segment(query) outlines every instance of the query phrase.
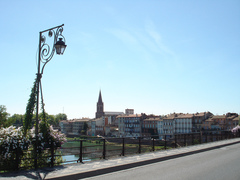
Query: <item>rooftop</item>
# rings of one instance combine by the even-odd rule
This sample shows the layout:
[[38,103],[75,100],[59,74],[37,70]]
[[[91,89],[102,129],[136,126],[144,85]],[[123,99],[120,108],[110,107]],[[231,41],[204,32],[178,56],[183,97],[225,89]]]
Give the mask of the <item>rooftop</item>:
[[148,118],[143,121],[158,121],[162,120],[158,117],[159,118]]
[[182,114],[176,117],[177,118],[193,118],[194,115],[192,114]]
[[221,119],[226,118],[226,115],[217,115],[212,117],[214,119]]
[[104,114],[105,112],[105,115],[110,115],[108,116],[113,115],[121,115],[125,113],[121,112],[109,112],[111,111],[107,112],[105,110]]
[[78,119],[66,120],[69,122],[85,122],[90,120],[90,118],[81,118],[83,119]]
[[234,118],[233,121],[239,121],[240,120],[240,116],[238,116]]
[[125,115],[127,114],[123,114],[118,116],[117,117],[117,118],[122,117],[141,117],[141,114],[133,114]]

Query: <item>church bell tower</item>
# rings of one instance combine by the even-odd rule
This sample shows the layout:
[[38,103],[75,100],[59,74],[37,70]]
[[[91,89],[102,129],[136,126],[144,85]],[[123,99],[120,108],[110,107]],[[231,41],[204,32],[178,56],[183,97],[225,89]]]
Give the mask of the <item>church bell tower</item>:
[[104,105],[102,101],[101,91],[100,89],[99,96],[97,104],[97,107],[96,118],[100,118],[100,117],[104,116]]

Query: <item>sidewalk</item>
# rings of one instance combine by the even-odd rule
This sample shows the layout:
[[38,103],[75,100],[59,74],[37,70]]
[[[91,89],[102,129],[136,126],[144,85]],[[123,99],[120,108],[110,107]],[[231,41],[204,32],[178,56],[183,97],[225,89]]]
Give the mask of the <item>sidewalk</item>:
[[235,139],[226,140],[209,143],[198,145],[191,146],[168,150],[151,152],[150,153],[140,154],[124,157],[114,158],[116,159],[102,160],[89,162],[82,164],[80,163],[51,168],[47,168],[36,171],[23,171],[11,173],[0,174],[0,179],[6,180],[19,179],[78,179],[85,178],[112,172],[149,164],[176,158],[190,155],[223,147],[238,143],[240,143],[240,137]]

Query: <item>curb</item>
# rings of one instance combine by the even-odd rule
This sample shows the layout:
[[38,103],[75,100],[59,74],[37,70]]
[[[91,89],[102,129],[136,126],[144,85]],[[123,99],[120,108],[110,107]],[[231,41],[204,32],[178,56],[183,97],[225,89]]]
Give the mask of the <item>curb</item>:
[[147,160],[137,162],[128,164],[120,165],[112,167],[105,168],[92,171],[85,172],[69,175],[59,177],[47,178],[45,179],[54,180],[69,180],[67,179],[75,180],[79,179],[92,177],[105,174],[119,171],[137,167],[146,165],[150,164],[164,161],[177,158],[200,153],[212,150],[240,143],[240,141],[237,141],[235,142],[224,144],[202,149],[188,152],[172,155],[158,158]]

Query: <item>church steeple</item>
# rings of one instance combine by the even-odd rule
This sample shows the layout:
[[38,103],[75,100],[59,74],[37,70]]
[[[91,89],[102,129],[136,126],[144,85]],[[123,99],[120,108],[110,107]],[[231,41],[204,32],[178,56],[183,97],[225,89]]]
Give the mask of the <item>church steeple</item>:
[[102,102],[101,89],[99,93],[98,103],[102,103]]
[[99,96],[97,104],[97,107],[96,118],[100,118],[100,117],[104,116],[104,105],[102,101],[102,98],[101,91],[100,89]]

